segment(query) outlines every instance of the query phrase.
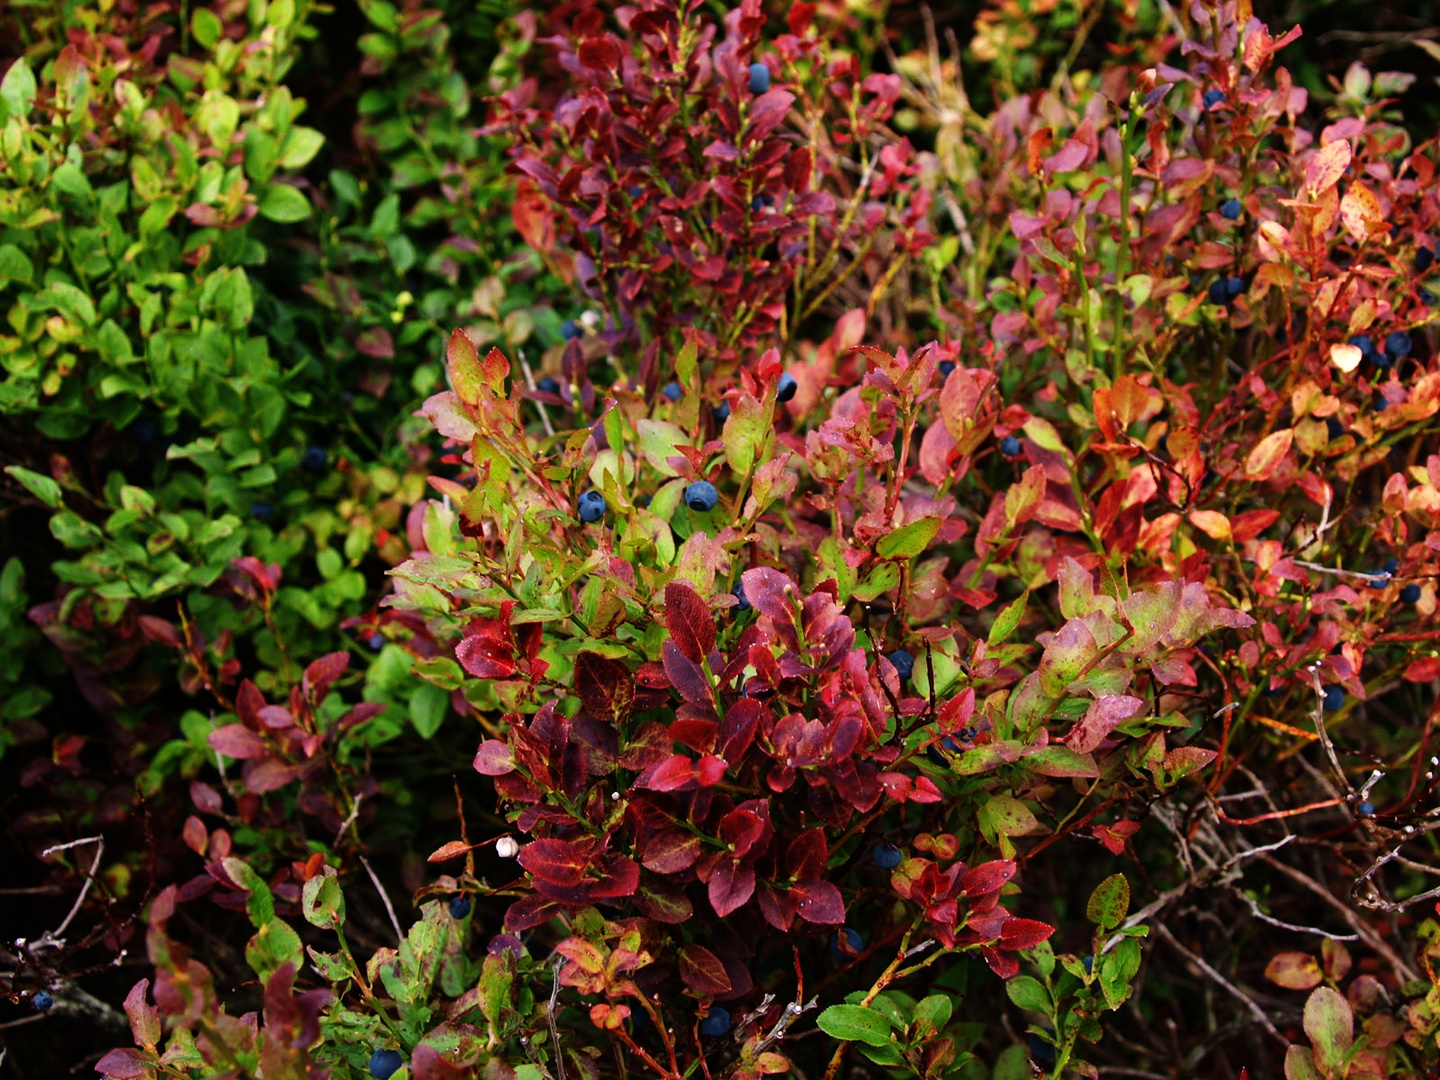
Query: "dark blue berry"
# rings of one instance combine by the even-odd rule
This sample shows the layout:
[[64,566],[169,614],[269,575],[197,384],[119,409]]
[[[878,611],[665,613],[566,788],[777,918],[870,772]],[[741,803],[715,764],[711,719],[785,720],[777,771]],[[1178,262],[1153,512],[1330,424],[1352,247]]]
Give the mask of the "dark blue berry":
[[688,485],[684,493],[684,500],[687,507],[694,511],[701,512],[707,512],[713,509],[718,501],[718,494],[714,485],[708,481],[700,480]]
[[[1051,1043],[1036,1033],[1030,1033],[1027,1038],[1027,1044],[1030,1056],[1037,1062],[1043,1064],[1053,1063],[1056,1059],[1057,1054],[1056,1049]],[[1211,91],[1208,93],[1218,93],[1218,91]]]
[[1243,211],[1243,206],[1239,199],[1231,198],[1221,205],[1220,212],[1221,216],[1229,220],[1234,221],[1239,219]]
[[662,395],[672,402],[678,401],[681,397],[683,392],[678,382],[672,381],[665,386],[662,390]]
[[1398,570],[1398,558],[1392,557],[1386,560],[1382,567],[1383,572],[1393,576]]
[[776,402],[787,402],[794,398],[798,388],[798,384],[794,377],[788,373],[783,373],[777,383]]
[[749,75],[748,90],[753,95],[765,94],[770,87],[771,76],[768,68],[764,63],[756,62],[749,65]]
[[[941,740],[939,747],[931,746],[927,751],[927,756],[938,765],[945,766],[949,764],[948,760],[942,750],[952,753],[962,753],[962,747],[955,737],[947,736]],[[966,728],[960,733],[960,737],[972,742],[976,733],[970,728]]]
[[471,902],[468,897],[461,895],[452,898],[449,905],[449,912],[452,918],[456,920],[462,920],[470,914],[471,908]]
[[1418,584],[1410,583],[1403,587],[1400,593],[1400,598],[1402,602],[1410,604],[1416,603],[1421,597],[1422,590]]
[[627,190],[627,195],[632,201],[638,199],[642,194],[642,189],[638,186],[630,186]]
[[1336,416],[1331,416],[1326,418],[1325,422],[1327,427],[1328,439],[1333,440],[1341,436],[1344,432],[1343,426]]
[[1018,439],[1012,435],[1002,439],[1000,443],[1000,449],[1002,454],[1008,457],[1013,457],[1021,453],[1021,445]]
[[592,490],[581,495],[578,501],[578,510],[581,520],[586,523],[594,523],[603,519],[607,508],[606,500],[602,494]]
[[1230,296],[1227,288],[1226,279],[1217,279],[1208,287],[1208,297],[1211,303],[1222,306],[1227,305],[1230,301]]
[[1210,89],[1205,92],[1202,99],[1204,108],[1208,110],[1226,102],[1226,93],[1217,89]]
[[1433,264],[1435,260],[1435,254],[1430,248],[1419,248],[1416,253],[1414,260],[1415,269],[1422,273],[1428,270]]
[[317,473],[325,470],[328,460],[328,455],[325,449],[319,446],[310,446],[304,453],[301,460],[301,468],[308,472]]
[[937,367],[942,377],[947,377],[956,370],[957,364],[953,361],[946,360],[938,363]]
[[567,319],[561,325],[560,331],[562,336],[565,340],[571,340],[580,336],[581,331],[577,324],[572,320]]
[[730,1013],[723,1007],[712,1005],[704,1019],[699,1022],[700,1031],[705,1035],[712,1038],[720,1038],[729,1032],[732,1023]]
[[748,600],[743,585],[743,581],[737,581],[730,593],[738,600],[737,610],[742,611],[749,610],[752,606]]
[[885,841],[881,841],[876,844],[872,850],[872,861],[880,868],[884,870],[892,870],[903,861],[903,853],[899,848]]
[[1393,573],[1383,570],[1370,571],[1368,586],[1379,589],[1385,587],[1390,581]]
[[1228,297],[1232,300],[1242,294],[1246,291],[1246,284],[1243,278],[1237,277],[1231,277],[1225,280],[1225,286]]
[[1410,354],[1412,347],[1412,340],[1410,334],[1404,331],[1394,331],[1387,335],[1385,346],[1385,354],[1392,359],[1399,359]]
[[158,436],[159,430],[157,422],[152,418],[144,417],[134,423],[130,429],[132,436],[141,444],[148,445],[154,442]]
[[1375,812],[1375,808],[1372,802],[1366,801],[1360,804],[1357,811],[1364,816],[1372,816]]
[[863,947],[863,942],[860,933],[852,928],[847,927],[833,933],[830,938],[830,950],[835,958],[843,962],[848,962],[854,958],[841,951],[840,937],[842,933],[848,945],[855,953],[859,953]]
[[1418,300],[1427,307],[1433,307],[1436,303],[1436,298],[1434,294],[1426,289],[1417,289],[1417,296]]
[[1376,350],[1372,338],[1368,335],[1355,335],[1350,338],[1347,343],[1360,349],[1362,353],[1362,358],[1368,360],[1373,360],[1376,355]]
[[45,991],[39,991],[32,997],[32,1006],[35,1011],[40,1012],[47,1012],[53,1005],[53,998],[51,994]]
[[547,376],[538,381],[537,387],[538,390],[546,393],[558,395],[560,391],[560,385],[554,377]]
[[727,400],[713,410],[717,423],[723,425],[729,418],[731,414],[731,406]]
[[386,1080],[399,1070],[403,1063],[403,1058],[399,1051],[392,1049],[383,1049],[374,1051],[369,1062],[369,1073],[377,1080]]
[[251,517],[258,521],[263,522],[269,520],[273,513],[273,507],[271,503],[265,500],[257,500],[252,502],[250,511]]
[[378,632],[370,635],[367,640],[367,644],[372,651],[380,651],[383,647],[385,643],[385,638]]
[[1082,957],[1082,963],[1087,974],[1091,974],[1093,972],[1094,960],[1093,954]]
[[888,659],[895,668],[902,682],[910,678],[914,667],[914,658],[908,651],[900,649],[889,654]]
[[1323,688],[1323,710],[1329,712],[1335,712],[1344,707],[1346,695],[1344,689],[1337,685],[1330,685]]

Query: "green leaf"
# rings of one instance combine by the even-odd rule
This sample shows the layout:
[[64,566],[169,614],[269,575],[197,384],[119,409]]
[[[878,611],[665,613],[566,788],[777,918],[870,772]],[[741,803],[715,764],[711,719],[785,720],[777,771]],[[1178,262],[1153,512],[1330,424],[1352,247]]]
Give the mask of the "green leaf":
[[422,683],[413,690],[409,699],[409,715],[418,734],[424,739],[431,739],[443,722],[449,709],[450,695],[440,687],[427,683]]
[[240,858],[230,857],[223,860],[223,865],[226,873],[232,880],[249,894],[246,904],[247,913],[252,923],[258,930],[275,918],[274,902],[271,892],[263,878]]
[[27,59],[20,57],[10,66],[0,84],[0,102],[4,107],[4,115],[1,119],[27,117],[37,93],[37,84]]
[[756,399],[747,395],[740,398],[725,423],[722,434],[726,459],[731,469],[739,476],[748,475],[756,461],[762,457],[768,433],[764,408]]
[[65,162],[56,168],[52,176],[52,184],[60,191],[75,198],[88,199],[93,196],[93,189],[88,177],[80,166],[72,162]]
[[18,280],[25,284],[32,284],[34,280],[34,264],[26,253],[13,243],[0,244],[0,279]]
[[938,533],[941,523],[939,517],[926,517],[910,523],[889,533],[878,541],[876,548],[878,555],[885,559],[908,559],[917,556],[925,549]]
[[884,562],[876,566],[863,582],[854,587],[852,596],[863,602],[871,602],[879,596],[899,586],[900,574],[898,566],[891,562]]
[[316,129],[298,125],[291,128],[285,139],[280,155],[279,162],[281,167],[291,170],[301,169],[310,163],[322,147],[324,142],[324,136]]
[[311,215],[311,206],[303,193],[293,186],[276,183],[267,187],[258,207],[259,213],[270,220],[281,223],[292,223],[304,220]]
[[205,7],[197,6],[193,11],[191,17],[191,32],[197,43],[207,50],[211,50],[222,35],[224,30],[223,22],[214,12]]
[[1117,1009],[1130,995],[1130,983],[1139,969],[1141,957],[1140,945],[1136,939],[1127,937],[1122,939],[1112,950],[1101,958],[1099,982],[1109,1008]]
[[1315,1063],[1322,1075],[1328,1077],[1344,1076],[1344,1059],[1353,1042],[1353,1014],[1347,1001],[1339,992],[1329,986],[1322,986],[1313,991],[1306,1003],[1303,1016],[1303,1026],[1312,1043]]
[[45,505],[53,509],[58,509],[63,503],[61,488],[58,483],[51,478],[17,465],[6,467],[4,471],[20,483]]
[[847,1041],[858,1041],[876,1047],[888,1045],[891,1039],[891,1023],[882,1013],[859,1005],[840,1004],[831,1006],[824,1010],[817,1019],[817,1025],[825,1032],[835,1038]]
[[1025,612],[1030,590],[1028,590],[1007,606],[1001,611],[992,625],[987,640],[987,645],[993,648],[1003,643],[1014,632]]
[[1127,914],[1130,901],[1130,887],[1124,874],[1117,873],[1102,881],[1091,894],[1086,909],[1087,918],[1102,931],[1107,931],[1119,926]]
[[916,1004],[914,1011],[915,1020],[927,1020],[934,1024],[937,1030],[942,1029],[950,1020],[953,1010],[953,1000],[947,995],[936,994],[925,997]]
[[1006,994],[1017,1007],[1050,1015],[1053,1005],[1050,993],[1039,980],[1029,976],[1020,975],[1006,981]]
[[345,923],[345,902],[338,882],[331,872],[310,879],[304,884],[302,896],[302,910],[307,921],[321,929],[337,929]]

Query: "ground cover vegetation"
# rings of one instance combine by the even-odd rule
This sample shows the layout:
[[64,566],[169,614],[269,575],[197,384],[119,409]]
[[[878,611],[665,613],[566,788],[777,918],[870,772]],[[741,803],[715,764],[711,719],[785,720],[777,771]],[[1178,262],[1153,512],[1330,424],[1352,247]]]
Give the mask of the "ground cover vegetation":
[[1170,1077],[1428,1077],[1440,1070],[1439,740],[1440,386],[1436,329],[1438,45],[1414,6],[1001,0],[975,5],[609,3],[28,0],[0,9],[0,790],[5,824],[0,1072],[22,1077],[506,1080]]

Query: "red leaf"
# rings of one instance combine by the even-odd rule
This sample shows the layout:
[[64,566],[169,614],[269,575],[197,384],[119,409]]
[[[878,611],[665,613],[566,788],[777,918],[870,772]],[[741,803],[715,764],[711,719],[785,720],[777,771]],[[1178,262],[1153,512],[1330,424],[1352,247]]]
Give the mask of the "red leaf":
[[426,860],[431,863],[445,862],[462,856],[475,849],[476,845],[467,844],[462,841],[449,841],[436,850]]
[[666,831],[652,837],[645,843],[642,861],[646,868],[661,874],[679,873],[693,866],[702,851],[701,839],[693,834],[676,829]]
[[1120,724],[1134,717],[1146,708],[1146,703],[1141,699],[1126,695],[1103,695],[1090,704],[1083,718],[1062,738],[1071,750],[1082,755],[1095,750],[1106,737]]
[[756,730],[761,719],[770,712],[761,702],[747,697],[733,703],[728,709],[720,726],[718,736],[718,752],[726,761],[738,763],[753,742]]
[[798,899],[797,913],[807,922],[828,925],[839,925],[845,921],[845,906],[838,888],[830,882],[817,880],[797,883],[790,892]]
[[514,658],[513,640],[508,623],[495,619],[485,619],[470,627],[474,632],[468,634],[457,646],[456,655],[463,668],[469,673],[480,678],[505,679],[515,674],[517,667]]
[[505,775],[514,771],[515,765],[508,745],[498,740],[490,739],[481,743],[474,760],[474,769],[482,775],[497,776]]
[[716,996],[731,991],[731,983],[720,960],[710,951],[699,945],[689,945],[680,950],[679,967],[681,976],[687,987],[701,995]]
[[716,644],[716,630],[713,618],[703,599],[687,582],[675,581],[665,587],[665,620],[671,639],[686,658],[697,664],[703,661]]
[[634,697],[634,679],[624,661],[583,650],[575,658],[574,688],[581,701],[584,711],[595,718],[617,725],[629,718]]
[[591,860],[591,853],[560,839],[542,839],[533,842],[522,849],[518,857],[519,864],[537,879],[559,886],[574,886],[581,882],[584,872]]
[[961,893],[967,897],[984,896],[998,892],[1013,876],[1016,870],[1016,864],[1009,860],[994,860],[979,865],[966,872],[961,880]]
[[176,627],[168,621],[152,615],[140,615],[138,621],[139,627],[143,635],[148,641],[177,649],[182,647],[182,639]]
[[242,760],[257,757],[270,752],[266,742],[242,724],[230,724],[213,731],[207,738],[210,746],[226,756]]
[[755,889],[755,872],[752,864],[746,863],[737,863],[732,860],[723,860],[713,874],[708,886],[709,900],[717,915],[724,918],[740,908],[751,898]]
[[129,1080],[136,1077],[153,1076],[155,1072],[155,1056],[132,1048],[121,1048],[112,1051],[100,1059],[93,1068],[105,1077],[117,1080]]
[[701,756],[695,767],[696,778],[702,787],[712,787],[721,782],[724,777],[726,762],[710,754]]
[[999,940],[1000,947],[1009,950],[1021,950],[1030,948],[1050,938],[1056,932],[1054,927],[1041,921],[1023,918],[1010,918],[1002,927]]
[[577,51],[577,57],[582,65],[593,70],[615,71],[621,64],[622,52],[619,44],[613,36],[607,34],[591,38],[582,43]]
[[694,761],[683,755],[672,755],[636,779],[635,787],[665,792],[674,791],[696,786],[697,780]]
[[292,782],[298,774],[298,767],[289,764],[280,759],[271,757],[247,763],[242,775],[247,789],[253,794],[262,794],[282,788]]
[[667,639],[662,646],[664,669],[673,686],[685,701],[698,706],[708,706],[710,699],[710,687],[699,665],[684,655],[673,640]]

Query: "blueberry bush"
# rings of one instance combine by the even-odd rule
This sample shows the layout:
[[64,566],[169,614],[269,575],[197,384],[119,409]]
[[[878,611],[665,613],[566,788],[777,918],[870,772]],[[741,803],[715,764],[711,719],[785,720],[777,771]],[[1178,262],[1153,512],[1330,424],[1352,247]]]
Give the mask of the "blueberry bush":
[[1440,372],[1435,361],[1440,142],[1423,88],[1438,54],[1417,23],[1407,64],[1381,46],[1351,57],[1250,0],[1078,5],[577,4],[81,0],[0,11],[0,538],[0,749],[7,847],[0,1059],[24,1075],[531,1080],[1136,1077],[1432,1077],[1440,1067],[1440,888],[1434,884]]

